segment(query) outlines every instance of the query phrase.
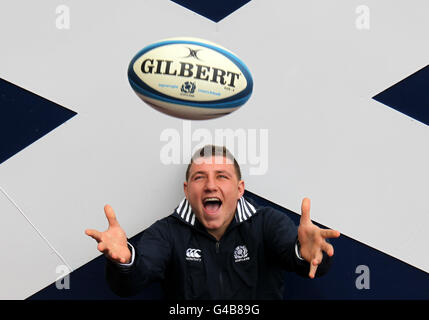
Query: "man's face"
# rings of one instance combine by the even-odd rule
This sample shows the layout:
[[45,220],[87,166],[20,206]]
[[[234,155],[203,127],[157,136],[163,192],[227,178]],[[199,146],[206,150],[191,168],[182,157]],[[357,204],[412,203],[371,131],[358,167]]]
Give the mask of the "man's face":
[[222,156],[214,156],[210,158],[202,158],[198,159],[192,164],[190,168],[188,181],[184,183],[184,192],[198,220],[204,225],[208,232],[219,240],[233,218],[237,207],[237,200],[244,194],[244,181],[239,181],[235,171],[234,165],[228,161]]

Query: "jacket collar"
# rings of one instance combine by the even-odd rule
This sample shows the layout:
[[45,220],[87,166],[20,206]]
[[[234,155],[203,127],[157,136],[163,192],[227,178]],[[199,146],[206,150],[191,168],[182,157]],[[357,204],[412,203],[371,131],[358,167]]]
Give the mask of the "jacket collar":
[[[255,207],[243,197],[238,200],[237,204],[237,208],[235,214],[235,219],[238,224],[248,219],[256,213]],[[195,225],[195,215],[188,201],[185,197],[178,206],[175,210],[174,214],[178,217],[183,221],[193,226]]]

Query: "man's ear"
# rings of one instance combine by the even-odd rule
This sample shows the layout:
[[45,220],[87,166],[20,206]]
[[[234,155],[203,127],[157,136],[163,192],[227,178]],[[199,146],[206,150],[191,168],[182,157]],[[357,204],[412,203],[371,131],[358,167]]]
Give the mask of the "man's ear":
[[240,198],[243,196],[245,189],[245,185],[243,180],[240,180],[238,184],[239,199]]
[[188,188],[187,181],[185,181],[184,184],[184,190],[185,196],[188,200]]

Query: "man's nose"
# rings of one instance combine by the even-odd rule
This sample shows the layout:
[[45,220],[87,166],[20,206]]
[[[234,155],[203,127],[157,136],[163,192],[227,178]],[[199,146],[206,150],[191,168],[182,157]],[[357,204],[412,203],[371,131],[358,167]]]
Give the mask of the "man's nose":
[[215,178],[210,176],[206,179],[205,190],[209,191],[216,190],[218,189]]

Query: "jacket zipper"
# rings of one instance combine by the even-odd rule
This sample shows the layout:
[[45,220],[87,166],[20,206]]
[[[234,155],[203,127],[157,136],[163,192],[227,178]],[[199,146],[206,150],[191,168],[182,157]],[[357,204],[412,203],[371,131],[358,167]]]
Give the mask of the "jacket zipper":
[[[219,275],[220,291],[220,295],[222,298],[223,294],[223,285],[222,270],[220,266]],[[218,240],[216,243],[216,254],[219,254],[220,250],[219,251],[220,243]]]

